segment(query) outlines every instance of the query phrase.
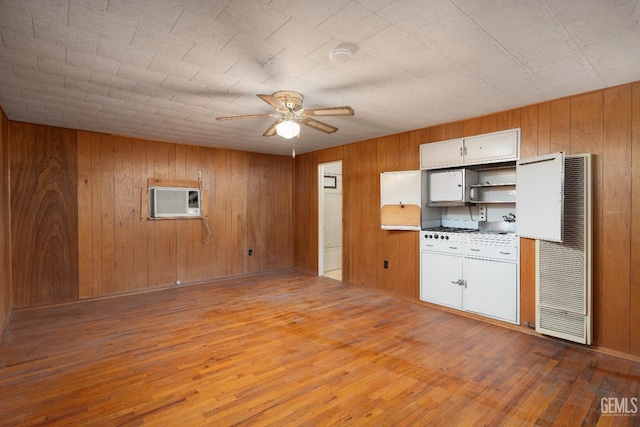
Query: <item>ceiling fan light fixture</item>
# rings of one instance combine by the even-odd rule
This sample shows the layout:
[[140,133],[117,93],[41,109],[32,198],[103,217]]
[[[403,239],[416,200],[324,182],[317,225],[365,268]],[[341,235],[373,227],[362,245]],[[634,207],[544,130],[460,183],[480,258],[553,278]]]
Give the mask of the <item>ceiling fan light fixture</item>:
[[290,139],[299,135],[300,129],[300,125],[296,121],[292,120],[284,120],[276,125],[276,133],[283,138]]

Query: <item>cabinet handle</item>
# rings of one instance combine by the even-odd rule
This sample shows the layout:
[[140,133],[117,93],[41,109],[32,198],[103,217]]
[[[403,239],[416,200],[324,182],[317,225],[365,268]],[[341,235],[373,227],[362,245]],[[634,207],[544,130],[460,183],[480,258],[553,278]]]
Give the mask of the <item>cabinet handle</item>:
[[478,252],[480,251],[480,249],[470,248],[469,250],[471,251]]
[[464,149],[464,154],[466,157],[467,153],[467,148],[465,144]]
[[462,158],[463,154],[463,147],[460,147],[460,155]]
[[425,244],[425,246],[429,247],[433,247],[434,245]]
[[[456,280],[458,281],[451,281],[451,283],[456,285],[463,286],[464,284],[464,280],[460,279]],[[466,285],[465,286],[466,288]]]
[[450,249],[454,249],[454,250],[459,248],[457,247],[449,246]]
[[506,255],[511,254],[511,252],[505,252],[501,251],[498,253]]

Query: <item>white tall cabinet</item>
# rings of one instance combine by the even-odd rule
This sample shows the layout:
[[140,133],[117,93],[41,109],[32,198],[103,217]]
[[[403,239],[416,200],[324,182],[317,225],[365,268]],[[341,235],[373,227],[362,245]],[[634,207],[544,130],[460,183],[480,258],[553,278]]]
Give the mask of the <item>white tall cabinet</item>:
[[[460,244],[446,246],[446,250],[459,246],[459,251],[454,253],[444,253],[421,246],[421,265],[420,296],[422,300],[512,323],[519,323],[519,239],[513,236],[488,237],[483,233],[460,236]],[[498,223],[503,221],[503,217],[515,212],[516,192],[516,164],[519,154],[520,129],[513,129],[493,133],[426,144],[420,146],[420,158],[423,175],[434,169],[443,170],[459,168],[468,168],[478,175],[478,183],[470,186],[469,206],[453,208],[444,207],[440,214],[443,220],[448,216],[468,216],[478,221],[481,206],[484,221]],[[423,191],[423,224],[432,222],[433,208],[425,205],[430,196]],[[427,222],[424,213],[428,211],[431,216]],[[513,233],[514,227],[507,229]]]

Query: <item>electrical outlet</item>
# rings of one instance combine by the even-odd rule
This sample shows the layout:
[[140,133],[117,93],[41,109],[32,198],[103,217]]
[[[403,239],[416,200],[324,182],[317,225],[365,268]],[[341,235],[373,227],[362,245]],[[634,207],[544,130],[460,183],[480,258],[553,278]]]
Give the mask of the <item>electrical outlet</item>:
[[201,170],[197,170],[197,178],[202,178],[202,172]]
[[487,206],[485,205],[479,205],[479,221],[487,221]]
[[383,267],[384,265],[384,269],[388,269],[389,267],[389,262],[388,260],[384,260]]
[[248,255],[251,256],[253,255],[253,250],[251,249],[248,250]]
[[180,280],[176,280],[175,284],[178,285],[182,284],[181,283],[181,281]]

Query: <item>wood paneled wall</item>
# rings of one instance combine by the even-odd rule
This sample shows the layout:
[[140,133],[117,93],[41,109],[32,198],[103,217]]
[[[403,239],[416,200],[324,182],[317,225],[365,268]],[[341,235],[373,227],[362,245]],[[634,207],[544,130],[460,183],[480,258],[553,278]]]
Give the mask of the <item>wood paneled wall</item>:
[[[292,159],[288,157],[190,146],[28,124],[9,122],[10,167],[3,167],[3,171],[11,171],[11,229],[13,308],[22,308],[146,290],[174,285],[178,280],[186,284],[291,267],[293,263],[292,190]],[[147,189],[147,178],[197,180],[197,171],[202,171],[202,188],[207,191],[208,224],[212,233],[206,244],[207,229],[201,219],[142,220],[140,212],[142,191]]]
[[[80,298],[88,298],[170,286],[179,281],[186,284],[289,267],[293,266],[292,207],[292,158],[159,142],[87,132],[78,132],[78,186],[80,275],[79,280]],[[207,232],[204,222],[198,219],[141,220],[141,194],[147,187],[148,178],[176,180],[197,180],[197,171],[202,171],[202,187],[207,193],[208,224],[212,234],[207,244],[204,240]],[[253,249],[253,256],[248,256],[248,249]]]
[[[346,281],[417,299],[419,282],[418,233],[379,230],[379,171],[419,169],[418,148],[420,144],[464,136],[469,136],[517,127],[521,128],[521,159],[557,151],[576,154],[589,152],[594,154],[593,255],[594,301],[594,344],[604,349],[640,356],[640,83],[633,83],[467,120],[440,125],[298,156],[295,166],[295,191],[294,195],[296,268],[316,274],[317,268],[317,164],[337,160],[343,160],[344,200],[343,215],[344,221],[343,276]],[[521,239],[521,322],[535,322],[534,255],[534,240]],[[390,261],[388,271],[382,268],[384,258]]]
[[9,182],[8,119],[4,113],[0,108],[0,331],[2,331],[11,311],[11,293],[10,286],[11,280],[10,273],[11,269],[10,256],[10,211]]
[[11,122],[9,127],[10,149],[12,291],[13,308],[19,308],[50,304],[75,300],[78,296],[78,268],[77,197],[76,132],[68,129]]

